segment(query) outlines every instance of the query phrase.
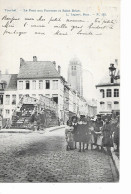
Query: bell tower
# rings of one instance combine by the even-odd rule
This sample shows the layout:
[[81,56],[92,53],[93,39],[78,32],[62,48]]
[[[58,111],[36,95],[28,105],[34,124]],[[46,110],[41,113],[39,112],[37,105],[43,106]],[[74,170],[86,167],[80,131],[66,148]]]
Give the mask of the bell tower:
[[81,94],[79,95],[83,96],[83,87],[82,72],[82,67],[81,62],[77,59],[76,58],[72,59],[69,63],[68,70],[68,83],[71,85],[72,89],[76,90]]

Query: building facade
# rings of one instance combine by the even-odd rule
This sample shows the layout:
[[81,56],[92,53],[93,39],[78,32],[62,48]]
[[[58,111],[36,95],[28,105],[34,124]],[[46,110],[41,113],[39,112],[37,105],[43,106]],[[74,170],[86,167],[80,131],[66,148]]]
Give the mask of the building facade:
[[[19,74],[0,74],[0,114],[5,118],[11,118],[13,113],[20,101],[23,96],[32,97],[38,99],[42,96],[44,96],[52,100],[57,104],[58,114],[59,119],[64,123],[66,123],[68,119],[74,116],[78,116],[83,115],[87,116],[89,114],[88,103],[80,93],[82,93],[83,89],[79,84],[79,89],[77,88],[76,90],[67,82],[65,80],[61,75],[61,69],[59,65],[57,69],[55,61],[38,61],[36,56],[34,56],[32,61],[27,61],[21,58],[20,63]],[[75,78],[73,83],[80,74],[77,74],[81,64],[76,64],[76,70],[73,65],[73,71],[76,71],[73,75],[73,77],[75,73]],[[73,64],[71,62],[71,70]],[[81,83],[82,86],[82,80]]]
[[102,114],[110,114],[114,112],[117,116],[119,114],[120,110],[120,79],[115,80],[114,78],[113,82],[109,75],[108,75],[104,77],[98,85],[96,85],[97,91],[97,97],[98,95],[97,102],[97,113]]

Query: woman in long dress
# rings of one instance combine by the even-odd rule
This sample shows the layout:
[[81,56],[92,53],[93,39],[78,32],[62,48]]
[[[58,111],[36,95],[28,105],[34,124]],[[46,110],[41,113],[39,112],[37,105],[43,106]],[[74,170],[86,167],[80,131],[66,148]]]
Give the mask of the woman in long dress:
[[102,143],[103,147],[106,147],[107,148],[107,152],[110,154],[111,149],[110,151],[111,147],[113,147],[112,132],[112,128],[111,124],[108,119],[105,119],[105,123],[102,129],[103,139],[102,138]]
[[65,129],[65,133],[66,145],[66,150],[68,151],[69,150],[73,150],[74,148],[73,142],[74,144],[73,132],[72,134],[73,129],[72,122],[68,120],[67,123],[67,125]]

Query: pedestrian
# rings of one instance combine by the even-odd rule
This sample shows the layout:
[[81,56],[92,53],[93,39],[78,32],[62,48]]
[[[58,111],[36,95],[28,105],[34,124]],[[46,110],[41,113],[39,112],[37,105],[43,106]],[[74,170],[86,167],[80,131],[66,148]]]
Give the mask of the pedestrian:
[[97,118],[95,122],[93,134],[94,136],[94,144],[98,150],[100,146],[101,148],[102,150],[102,135],[101,137],[102,131],[101,132],[103,125],[103,121],[101,119],[101,115],[97,115]]
[[120,152],[119,151],[120,137],[119,138],[120,134],[119,135],[120,131],[120,119],[118,116],[118,118],[115,130],[114,131],[114,143],[115,143],[117,148],[115,150],[116,152]]
[[94,137],[94,133],[95,123],[95,119],[93,117],[90,121],[90,125],[91,139],[91,151],[93,148],[93,146],[95,142]]
[[37,118],[37,129],[39,132],[40,128],[41,120],[40,113],[38,113]]
[[74,147],[76,150],[77,146],[76,144],[78,143],[75,141],[76,137],[75,139],[77,131],[78,120],[79,119],[75,116],[72,117],[72,121],[73,131],[72,131],[74,142]]
[[1,114],[0,115],[0,131],[2,128],[2,122],[3,118]]
[[72,134],[73,128],[72,123],[69,119],[67,122],[67,125],[65,130],[65,134],[66,144],[67,142],[66,147],[67,152],[69,150],[73,150],[74,147],[73,146],[74,139],[73,138],[73,132]]
[[102,143],[103,147],[106,147],[108,153],[110,154],[111,152],[111,147],[113,147],[112,131],[112,129],[111,124],[107,118],[105,120],[105,123],[102,129],[103,139],[102,138]]
[[84,116],[82,119],[81,117],[79,124],[78,122],[77,131],[77,140],[79,143],[79,151],[80,153],[82,149],[84,153],[85,151],[85,146],[87,143],[87,148],[90,141],[91,135],[89,132],[89,127],[87,123],[87,120]]
[[90,143],[91,146],[91,150],[92,148],[92,130],[93,128],[91,119],[88,117],[87,119],[87,123],[86,126],[87,124],[86,129],[86,142],[87,140],[86,144],[87,146],[86,145],[86,149],[87,151]]

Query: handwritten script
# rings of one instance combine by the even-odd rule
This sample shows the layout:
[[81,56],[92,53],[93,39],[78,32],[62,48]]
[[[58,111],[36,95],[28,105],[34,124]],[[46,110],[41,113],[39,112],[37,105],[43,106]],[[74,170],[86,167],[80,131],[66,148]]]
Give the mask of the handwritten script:
[[53,16],[48,16],[44,13],[40,13],[36,15],[32,14],[29,18],[26,14],[18,16],[20,15],[14,13],[14,16],[6,11],[5,10],[5,15],[1,16],[1,21],[2,35],[6,36],[9,35],[23,36],[28,35],[47,36],[45,35],[63,36],[72,35],[83,36],[102,35],[107,32],[109,32],[117,28],[118,23],[118,19],[116,18],[110,17],[104,13],[102,14],[98,14],[98,13],[91,15],[87,13],[81,13],[78,9],[78,11],[71,13],[67,12],[65,16],[64,16],[60,14],[59,13],[60,17],[55,17],[55,13],[53,13]]

